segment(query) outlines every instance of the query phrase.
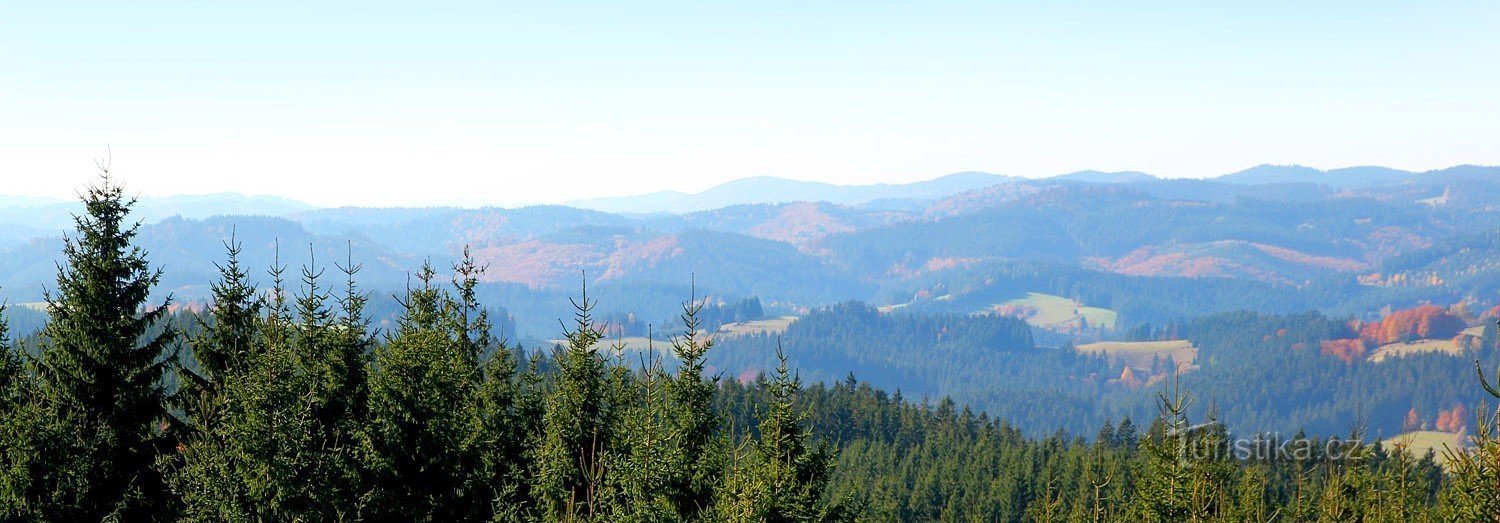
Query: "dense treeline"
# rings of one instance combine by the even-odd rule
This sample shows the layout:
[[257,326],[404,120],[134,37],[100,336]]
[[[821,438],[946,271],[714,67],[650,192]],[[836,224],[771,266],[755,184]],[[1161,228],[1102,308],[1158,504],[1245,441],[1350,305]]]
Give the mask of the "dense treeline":
[[147,303],[159,275],[132,241],[137,229],[126,222],[131,203],[108,177],[86,193],[87,213],[79,218],[77,235],[68,239],[48,322],[33,348],[4,351],[0,462],[0,519],[21,521],[160,520],[215,521],[270,520],[585,520],[612,521],[717,520],[739,521],[839,519],[847,513],[824,496],[831,452],[810,442],[796,398],[800,382],[784,365],[763,383],[769,399],[757,414],[755,439],[731,439],[711,403],[717,387],[701,370],[709,342],[699,337],[695,317],[701,305],[689,301],[683,318],[690,329],[672,344],[679,370],[669,374],[658,364],[633,370],[607,359],[586,292],[564,347],[523,360],[493,336],[488,313],[474,297],[480,268],[466,258],[454,267],[453,285],[440,282],[432,266],[424,266],[399,302],[403,311],[395,327],[374,337],[367,314],[369,298],[358,289],[354,263],[333,264],[342,276],[336,285],[314,264],[301,269],[297,283],[287,283],[285,267],[272,266],[272,287],[264,292],[250,284],[232,241],[208,310],[189,335],[167,323],[167,303]]
[[[848,381],[828,386],[812,385],[799,398],[808,404],[813,431],[842,443],[830,488],[837,496],[845,496],[873,521],[1443,521],[1456,516],[1442,488],[1448,480],[1431,455],[1419,456],[1352,444],[1350,438],[1268,440],[1233,447],[1221,425],[1195,431],[1182,411],[1191,399],[1171,393],[1158,397],[1159,418],[1143,427],[1126,418],[1117,424],[1107,423],[1088,439],[1059,433],[1041,439],[1030,438],[1011,425],[944,400],[935,405],[914,404],[863,383]],[[719,400],[732,419],[750,420],[761,392],[757,387],[728,384]]]
[[1075,431],[1093,430],[1105,417],[1095,412],[1095,399],[1106,393],[1104,383],[1112,369],[1103,357],[1078,354],[1070,348],[1038,348],[1033,341],[1031,328],[1022,320],[996,316],[882,313],[867,304],[849,302],[810,312],[792,323],[782,335],[762,334],[721,339],[721,349],[709,356],[710,365],[745,379],[776,366],[778,343],[794,348],[789,360],[810,381],[835,383],[857,368],[859,377],[882,389],[898,390],[913,398],[948,396],[973,408],[1045,432],[1059,427]]
[[1119,314],[1118,324],[1165,323],[1220,312],[1240,310],[1287,313],[1315,308],[1319,303],[1335,303],[1351,291],[1342,288],[1319,294],[1322,289],[1303,288],[1241,279],[1130,276],[1061,264],[1024,261],[997,261],[978,264],[971,270],[956,274],[932,273],[901,283],[885,292],[884,299],[898,303],[910,300],[909,309],[915,311],[968,313],[987,309],[1028,292],[1041,292],[1071,298],[1084,304],[1111,309]]
[[[167,302],[150,298],[160,274],[136,245],[123,190],[107,177],[85,194],[86,211],[66,245],[47,324],[27,346],[0,349],[0,521],[326,521],[330,520],[675,521],[982,520],[1033,521],[1330,520],[1343,521],[1480,520],[1500,512],[1494,418],[1481,415],[1476,425],[1477,453],[1453,455],[1454,474],[1444,474],[1431,460],[1346,441],[1289,439],[1290,454],[1242,454],[1220,424],[1192,424],[1185,394],[1162,393],[1156,420],[1141,429],[1127,419],[1093,436],[1028,439],[1012,426],[949,401],[915,403],[855,381],[805,387],[779,351],[775,370],[741,381],[710,377],[705,358],[716,351],[697,317],[703,304],[691,297],[684,306],[684,331],[672,340],[673,372],[654,359],[634,368],[610,356],[586,291],[565,340],[549,354],[522,355],[494,336],[490,313],[475,296],[480,267],[466,257],[453,266],[451,283],[426,264],[398,300],[402,314],[392,327],[372,332],[369,297],[357,286],[357,264],[307,265],[294,274],[274,264],[270,289],[252,286],[232,240],[208,309],[189,326],[172,323]],[[961,317],[882,317],[852,304],[840,313],[860,325],[891,320],[914,338],[954,335],[986,340],[1000,352],[1036,352],[1024,330],[1003,322],[965,322]],[[893,338],[895,351],[912,345]]]
[[[1034,346],[1025,322],[1011,318],[949,314],[882,313],[864,304],[847,303],[812,311],[790,324],[781,336],[763,334],[720,338],[720,349],[709,356],[709,364],[729,375],[747,378],[775,366],[777,341],[795,348],[790,360],[808,381],[831,383],[843,380],[851,369],[875,387],[900,392],[915,399],[947,397],[1022,428],[1029,436],[1044,436],[1056,428],[1087,435],[1104,423],[1126,417],[1145,419],[1155,414],[1155,387],[1130,386],[1119,379],[1126,363],[1072,350]],[[1202,416],[1210,406],[1218,406],[1228,427],[1240,432],[1269,431],[1290,434],[1302,429],[1321,436],[1346,433],[1356,421],[1373,437],[1391,437],[1403,431],[1409,411],[1416,410],[1421,424],[1434,424],[1437,414],[1460,407],[1473,413],[1484,395],[1468,381],[1433,377],[1470,375],[1475,357],[1487,367],[1500,365],[1493,329],[1462,358],[1438,351],[1372,361],[1362,357],[1347,359],[1327,350],[1329,343],[1359,337],[1359,323],[1315,313],[1283,314],[1232,312],[1137,329],[1128,336],[1140,341],[1172,339],[1188,340],[1199,350],[1194,369],[1182,375],[1183,383],[1203,399],[1192,414]],[[1132,369],[1143,378],[1163,379],[1175,364],[1162,358],[1147,368]],[[1413,334],[1422,332],[1421,321],[1392,321],[1393,325],[1411,324]],[[1455,327],[1449,325],[1427,333],[1449,335]],[[1399,320],[1412,314],[1393,313]]]
[[1174,328],[1198,347],[1200,369],[1183,375],[1183,382],[1202,398],[1221,409],[1224,419],[1242,430],[1290,432],[1303,429],[1320,435],[1347,432],[1356,417],[1371,436],[1390,437],[1402,431],[1405,421],[1402,417],[1415,408],[1428,421],[1440,411],[1462,404],[1475,412],[1486,395],[1462,376],[1473,376],[1474,358],[1480,360],[1488,369],[1500,364],[1500,354],[1491,343],[1461,357],[1440,353],[1415,354],[1376,362],[1365,359],[1346,361],[1319,348],[1325,341],[1352,338],[1358,335],[1349,322],[1328,318],[1320,314],[1271,315],[1241,312],[1216,315],[1189,322]]

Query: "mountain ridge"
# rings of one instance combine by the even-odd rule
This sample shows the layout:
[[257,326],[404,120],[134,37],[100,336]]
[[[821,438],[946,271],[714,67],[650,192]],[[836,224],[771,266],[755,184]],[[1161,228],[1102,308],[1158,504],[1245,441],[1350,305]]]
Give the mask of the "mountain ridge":
[[[819,202],[884,210],[914,210],[943,199],[1003,184],[1027,184],[1084,183],[1102,185],[1145,185],[1169,183],[1221,184],[1245,188],[1266,187],[1269,192],[1282,185],[1314,185],[1342,189],[1365,189],[1403,185],[1429,185],[1467,181],[1500,180],[1500,166],[1466,164],[1418,172],[1379,166],[1352,166],[1324,170],[1296,164],[1262,164],[1230,173],[1204,178],[1166,178],[1139,171],[1085,170],[1038,178],[1011,176],[978,171],[961,171],[925,180],[903,183],[847,184],[799,180],[770,176],[755,176],[731,180],[695,193],[667,190],[631,195],[599,197],[516,207],[559,206],[625,215],[682,215],[743,205]],[[415,206],[320,206],[280,196],[225,192],[141,197],[136,211],[144,220],[155,221],[176,215],[194,219],[221,215],[291,216],[299,213],[335,209],[471,209],[496,207],[461,205]],[[12,225],[34,230],[71,226],[71,214],[79,210],[77,202],[46,197],[0,194],[0,225]],[[0,240],[14,235],[0,234]]]
[[1343,189],[1366,189],[1406,184],[1441,183],[1454,178],[1492,178],[1500,181],[1500,166],[1464,165],[1418,172],[1379,166],[1351,166],[1325,170],[1301,165],[1262,164],[1234,172],[1205,178],[1165,178],[1139,171],[1112,171],[1084,170],[1047,177],[1031,178],[1002,175],[978,171],[965,171],[910,183],[846,184],[796,180],[771,176],[756,176],[731,180],[695,193],[667,190],[636,195],[616,196],[568,201],[562,205],[605,212],[629,214],[686,214],[746,204],[773,204],[795,202],[824,202],[848,206],[867,206],[892,209],[915,209],[923,202],[934,201],[1002,184],[1087,183],[1105,185],[1135,185],[1188,180],[1245,187],[1269,187],[1283,185],[1311,185]]
[[823,202],[852,206],[887,199],[935,199],[1019,178],[976,171],[963,171],[917,182],[844,185],[825,182],[805,181],[769,176],[759,176],[735,179],[696,193],[661,191],[639,195],[611,197],[569,201],[564,205],[600,211],[640,214],[664,213],[685,214],[745,204],[770,204],[800,201]]

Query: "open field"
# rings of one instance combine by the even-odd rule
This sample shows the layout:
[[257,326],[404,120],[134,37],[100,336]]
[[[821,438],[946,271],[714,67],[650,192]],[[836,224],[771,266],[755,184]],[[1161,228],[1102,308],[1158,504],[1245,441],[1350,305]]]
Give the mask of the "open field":
[[743,322],[730,323],[722,325],[715,335],[729,337],[756,334],[779,334],[785,332],[789,325],[796,320],[797,316],[781,316],[781,317]]
[[1082,317],[1093,327],[1114,328],[1117,314],[1114,310],[1085,306],[1071,299],[1042,293],[1030,292],[1026,297],[1014,299],[1004,302],[1000,306],[1018,306],[1032,308],[1037,312],[1026,320],[1035,327],[1052,329],[1076,327]]
[[1188,340],[1170,340],[1168,341],[1122,342],[1099,342],[1075,346],[1077,351],[1083,353],[1103,353],[1113,362],[1124,361],[1126,365],[1139,368],[1148,368],[1156,357],[1164,358],[1170,355],[1178,363],[1192,368],[1198,350]]
[[1450,339],[1425,339],[1408,342],[1383,345],[1370,353],[1368,357],[1369,361],[1378,363],[1389,358],[1402,357],[1418,353],[1433,352],[1442,352],[1454,355],[1461,355],[1463,350]]
[[1391,450],[1397,443],[1407,443],[1407,452],[1414,456],[1421,457],[1430,449],[1436,454],[1436,458],[1439,463],[1445,463],[1444,448],[1458,449],[1461,443],[1457,434],[1435,431],[1412,431],[1381,441],[1382,445]]

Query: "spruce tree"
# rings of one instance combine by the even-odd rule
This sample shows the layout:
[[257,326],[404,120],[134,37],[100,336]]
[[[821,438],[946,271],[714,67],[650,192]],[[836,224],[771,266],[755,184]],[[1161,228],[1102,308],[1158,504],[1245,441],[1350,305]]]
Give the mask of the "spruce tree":
[[37,387],[32,361],[23,362],[21,370],[6,393],[12,399],[0,414],[0,521],[43,521],[47,519],[46,511],[53,506],[41,496],[46,494],[43,481],[61,469],[72,466],[72,462],[62,461],[61,447],[67,428],[53,416],[48,416],[40,402],[25,400],[33,396]]
[[[672,461],[669,455],[672,446],[666,430],[667,400],[663,387],[668,378],[652,346],[648,345],[649,360],[637,375],[625,371],[629,368],[619,364],[611,369],[610,382],[615,404],[625,406],[620,417],[617,450],[606,455],[608,471],[606,486],[608,517],[610,521],[643,523],[683,519],[676,516],[668,491]],[[617,343],[614,349],[623,350],[624,346]]]
[[506,347],[500,347],[483,366],[483,381],[479,389],[477,411],[467,446],[475,450],[479,459],[478,472],[472,477],[475,494],[489,500],[490,519],[501,521],[515,521],[529,519],[536,515],[537,501],[533,493],[533,480],[539,475],[538,450],[543,432],[543,420],[547,401],[541,368],[542,354],[534,353],[524,369],[518,370],[516,360]]
[[472,449],[464,446],[474,412],[478,372],[468,340],[462,305],[432,283],[436,273],[428,263],[418,273],[416,286],[408,290],[401,301],[403,312],[395,332],[378,349],[370,370],[370,418],[364,432],[364,449],[373,479],[370,515],[377,519],[432,521],[472,520],[483,516],[476,510],[483,506],[466,489],[476,465]]
[[474,414],[470,421],[470,429],[463,446],[472,452],[476,470],[469,477],[470,484],[466,487],[477,500],[483,500],[483,507],[490,519],[516,520],[531,512],[529,479],[533,469],[529,441],[540,418],[539,411],[533,419],[523,414],[523,380],[517,376],[516,364],[507,348],[502,347],[483,365],[475,395]]
[[[272,285],[260,313],[251,319],[253,334],[249,339],[250,346],[239,356],[241,367],[227,363],[233,354],[216,345],[211,351],[224,357],[225,367],[215,377],[215,395],[218,399],[214,423],[202,426],[182,447],[182,463],[171,481],[175,492],[182,500],[184,521],[292,520],[316,515],[309,468],[317,449],[308,393],[312,387],[306,373],[302,372],[290,341],[295,327],[288,302],[278,248],[275,261],[270,270]],[[228,275],[221,273],[221,287],[230,288]],[[228,308],[226,303],[215,303],[215,308]]]
[[565,331],[567,345],[556,352],[554,359],[557,366],[554,389],[548,400],[543,420],[543,435],[539,451],[537,482],[534,488],[543,517],[550,521],[579,519],[590,520],[604,516],[606,508],[598,495],[606,483],[606,453],[614,449],[614,413],[608,402],[606,365],[596,346],[603,337],[603,329],[595,323],[592,314],[594,303],[588,300],[586,285],[581,299],[572,302],[576,310],[574,327]]
[[681,318],[684,324],[684,334],[671,340],[672,350],[679,363],[675,376],[665,384],[668,407],[667,420],[670,446],[664,458],[669,461],[667,487],[675,518],[681,520],[693,520],[711,512],[714,492],[721,486],[728,444],[718,430],[722,423],[712,404],[719,377],[704,378],[706,355],[713,345],[712,339],[703,332],[699,313],[703,306],[694,292],[683,306]]
[[[268,311],[260,323],[260,337],[265,345],[255,352],[249,364],[256,370],[232,378],[226,385],[226,392],[231,398],[224,428],[233,479],[227,487],[229,498],[243,500],[225,518],[209,514],[203,521],[226,520],[351,520],[357,511],[341,496],[333,496],[327,486],[328,453],[341,451],[338,447],[330,448],[317,415],[318,409],[316,376],[307,371],[294,333],[305,326],[298,323],[286,300],[287,292],[280,280],[280,268],[276,268]],[[210,508],[220,502],[210,495],[203,500]]]
[[241,246],[232,235],[224,244],[227,255],[225,264],[215,264],[220,278],[211,285],[212,301],[201,322],[199,334],[190,339],[190,361],[179,360],[180,389],[176,400],[187,419],[185,421],[193,432],[211,432],[217,416],[222,409],[223,382],[232,374],[245,371],[252,354],[262,304],[256,288],[248,279],[248,274],[239,262]]
[[358,288],[354,279],[361,267],[351,262],[336,266],[345,277],[344,291],[338,295],[322,286],[323,273],[310,251],[310,261],[301,271],[302,282],[294,306],[296,320],[289,330],[288,337],[297,361],[297,372],[304,374],[311,387],[307,394],[314,431],[312,448],[316,450],[309,465],[310,488],[317,493],[314,511],[324,517],[348,517],[359,504],[358,499],[365,491],[365,475],[359,455],[359,433],[364,422],[368,390],[365,372],[373,340],[363,309],[368,299]]
[[1102,437],[1096,440],[1082,469],[1079,495],[1070,518],[1075,521],[1088,521],[1096,523],[1113,520],[1113,509],[1120,501],[1111,499],[1112,492],[1111,485],[1115,483],[1119,474],[1120,463],[1114,457],[1108,442],[1113,436],[1113,428],[1106,422],[1105,429],[1101,429],[1101,434],[1109,432],[1109,438]]
[[534,365],[518,373],[516,356],[504,342],[495,339],[487,310],[478,302],[476,295],[479,279],[486,269],[477,264],[466,245],[460,260],[453,267],[457,310],[453,318],[457,323],[462,355],[470,366],[477,366],[468,431],[462,445],[473,463],[474,470],[467,477],[468,483],[464,487],[481,519],[513,521],[532,515],[535,507],[530,494],[530,481],[536,470],[534,456],[535,440],[540,432],[543,407],[540,378]]
[[727,483],[715,508],[719,520],[738,522],[799,522],[837,520],[846,517],[839,505],[826,506],[822,501],[833,463],[832,455],[826,445],[813,445],[803,424],[805,415],[796,403],[801,384],[800,379],[789,370],[787,360],[778,343],[776,354],[779,362],[775,373],[760,385],[766,390],[768,403],[760,420],[759,434],[747,463],[737,468]]
[[29,478],[29,500],[46,519],[72,521],[113,519],[136,520],[159,517],[164,502],[162,474],[153,466],[165,443],[159,426],[166,416],[163,376],[176,333],[163,323],[169,299],[154,307],[147,305],[161,272],[152,268],[144,251],[134,244],[140,223],[127,222],[133,201],[103,165],[101,181],[87,188],[82,196],[85,212],[75,217],[76,234],[64,239],[64,263],[59,266],[56,289],[45,296],[51,318],[43,330],[35,366],[38,380],[32,401],[38,403],[44,429],[59,431],[46,454],[47,466],[38,477]]
[[56,444],[55,436],[61,436],[60,427],[43,416],[38,403],[27,401],[35,391],[35,376],[33,362],[24,360],[18,349],[12,346],[9,334],[9,326],[3,315],[4,306],[0,306],[0,521],[26,521],[43,519],[37,500],[38,492],[32,487],[46,472],[48,468],[62,465],[50,462],[44,454],[51,451],[49,444]]
[[234,482],[236,461],[230,451],[223,423],[240,421],[232,407],[236,385],[244,382],[244,374],[255,369],[253,364],[259,363],[257,345],[262,301],[239,262],[240,244],[232,237],[224,243],[228,261],[218,265],[219,279],[211,285],[212,301],[201,322],[200,332],[190,340],[191,353],[179,359],[178,371],[181,386],[175,398],[185,418],[178,432],[182,440],[174,472],[169,479],[174,492],[183,504],[183,518],[191,520],[214,520],[243,515],[244,495]]
[[1268,499],[1270,479],[1264,466],[1259,464],[1247,463],[1242,466],[1236,487],[1233,511],[1229,515],[1229,519],[1240,521],[1269,521],[1273,512]]
[[1424,467],[1437,468],[1435,462],[1425,461],[1427,457],[1437,454],[1425,454],[1420,458],[1410,450],[1410,438],[1401,438],[1392,444],[1389,453],[1380,445],[1374,445],[1371,454],[1379,459],[1381,471],[1378,476],[1378,495],[1382,516],[1391,521],[1406,521],[1433,520],[1430,507],[1435,499],[1434,493],[1438,490],[1438,483],[1443,479],[1440,475],[1436,481],[1424,474]]
[[1321,521],[1335,522],[1352,521],[1381,521],[1376,512],[1378,506],[1373,497],[1373,479],[1370,473],[1368,460],[1360,458],[1359,454],[1369,450],[1355,439],[1351,442],[1331,440],[1326,444],[1340,453],[1338,459],[1328,458],[1327,482],[1323,485],[1318,508]]
[[1192,472],[1188,454],[1191,443],[1190,425],[1185,412],[1192,401],[1180,392],[1179,386],[1180,380],[1174,377],[1172,391],[1160,393],[1158,399],[1160,414],[1141,444],[1141,451],[1147,461],[1136,492],[1137,518],[1144,521],[1161,522],[1185,521],[1193,514],[1193,507],[1189,503]]
[[7,306],[0,303],[0,416],[9,415],[23,397],[18,393],[23,377],[22,359],[13,346],[9,330],[9,323],[5,313]]
[[[1452,473],[1450,486],[1443,493],[1442,505],[1444,518],[1454,521],[1477,521],[1500,522],[1500,411],[1490,410],[1487,405],[1482,404],[1477,413],[1475,428],[1471,433],[1472,449],[1444,449]],[[1495,399],[1500,401],[1500,391],[1486,379],[1480,363],[1476,361],[1476,370],[1482,389]]]
[[504,345],[497,342],[488,310],[478,301],[477,292],[479,281],[486,269],[478,264],[471,254],[469,247],[465,246],[462,251],[462,256],[453,266],[453,277],[455,313],[451,315],[451,321],[456,322],[452,327],[459,335],[464,355],[471,363],[478,363],[484,358],[492,356],[494,351]]
[[324,360],[315,368],[324,373],[323,380],[329,388],[324,421],[341,432],[340,437],[349,437],[364,423],[368,393],[368,366],[376,340],[366,311],[370,296],[359,288],[356,278],[363,265],[353,262],[352,243],[346,243],[346,261],[335,266],[344,277],[344,285],[341,293],[335,300],[339,308],[339,314],[333,327],[330,339],[332,350],[326,351]]
[[1217,408],[1211,408],[1203,425],[1185,435],[1190,450],[1188,456],[1191,475],[1188,490],[1192,519],[1202,521],[1219,519],[1230,505],[1229,493],[1231,476],[1235,466],[1228,452],[1230,443],[1227,429],[1218,419]]

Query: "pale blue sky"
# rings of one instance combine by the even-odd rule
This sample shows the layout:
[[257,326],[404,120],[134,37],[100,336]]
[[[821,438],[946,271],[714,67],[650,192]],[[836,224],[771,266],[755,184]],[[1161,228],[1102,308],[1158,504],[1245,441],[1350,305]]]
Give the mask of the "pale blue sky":
[[1371,164],[1421,170],[1466,163],[1500,165],[1500,2],[1210,2],[1041,2],[1031,3],[857,2],[651,3],[347,2],[188,2],[12,3],[0,9],[0,193],[66,196],[90,177],[93,159],[112,147],[115,166],[133,187],[147,195],[230,191],[276,194],[322,204],[516,204],[673,189],[693,191],[735,178],[761,174],[848,184],[916,180],[967,169],[1037,177],[1084,169],[1140,170],[1177,178],[1215,175],[1262,163],[1300,163],[1324,168]]

